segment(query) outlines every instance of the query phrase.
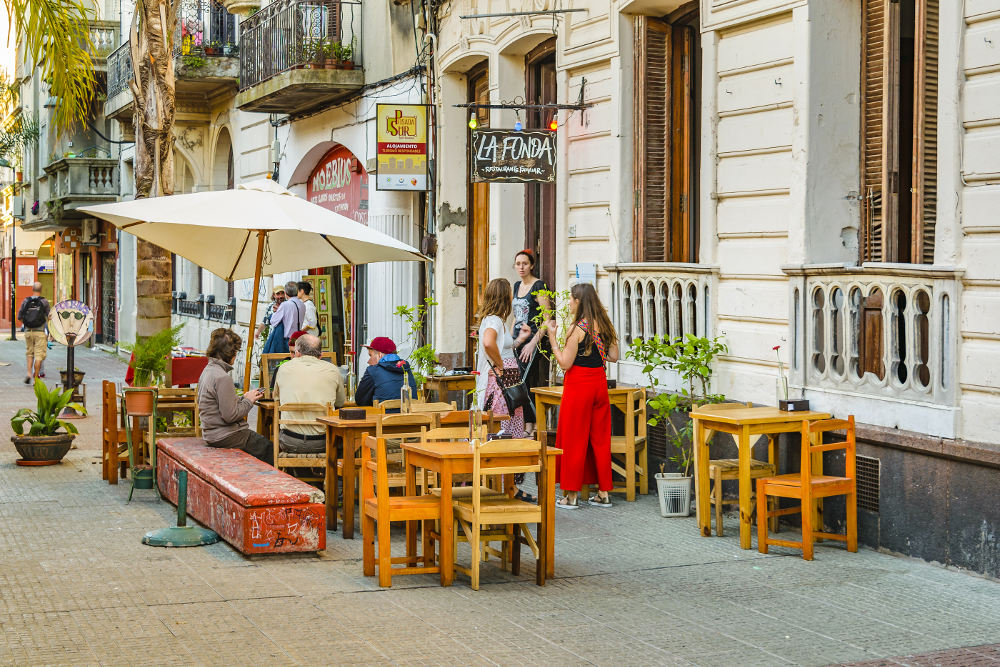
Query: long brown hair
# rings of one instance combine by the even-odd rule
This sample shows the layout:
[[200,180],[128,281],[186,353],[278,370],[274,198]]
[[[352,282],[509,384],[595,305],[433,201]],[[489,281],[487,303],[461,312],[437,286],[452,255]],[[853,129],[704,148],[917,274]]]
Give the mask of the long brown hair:
[[512,310],[512,288],[510,282],[505,278],[497,278],[489,282],[485,288],[483,302],[478,312],[479,321],[490,315],[495,315],[505,322]]
[[588,355],[592,353],[593,345],[593,334],[596,333],[600,335],[606,347],[617,345],[618,339],[615,329],[593,286],[589,283],[578,283],[571,288],[571,297],[579,301],[574,320],[574,326],[582,320],[586,320],[590,332],[585,332],[585,344],[584,353]]

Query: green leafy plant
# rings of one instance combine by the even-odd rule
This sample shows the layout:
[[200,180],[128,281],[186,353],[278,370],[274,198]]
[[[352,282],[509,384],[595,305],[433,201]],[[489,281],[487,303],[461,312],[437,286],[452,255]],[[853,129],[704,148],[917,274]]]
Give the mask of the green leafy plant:
[[16,435],[25,435],[24,428],[25,424],[30,424],[27,436],[50,436],[57,435],[60,428],[64,429],[67,434],[78,434],[76,426],[71,423],[58,418],[63,409],[70,408],[82,414],[86,414],[85,408],[78,403],[71,402],[73,390],[60,391],[60,388],[49,389],[42,380],[36,379],[34,385],[34,391],[37,401],[36,409],[22,408],[11,418],[11,427]]
[[180,333],[183,323],[173,327],[159,332],[153,336],[130,345],[122,345],[124,349],[133,353],[133,359],[131,363],[134,373],[133,385],[137,387],[152,386],[153,382],[162,382],[164,378],[168,361],[172,348],[180,344]]
[[423,304],[412,307],[403,305],[396,308],[394,314],[402,319],[404,323],[408,328],[407,339],[414,347],[409,357],[409,362],[417,384],[420,388],[438,363],[435,352],[432,346],[426,343],[425,328],[426,317],[430,308],[438,305],[436,301],[428,297]]
[[200,69],[205,65],[205,61],[200,56],[194,55],[182,55],[182,61],[185,67],[192,70]]
[[[544,306],[539,300],[540,313],[533,318],[536,325],[540,327],[554,319],[557,323],[557,340],[561,348],[565,344],[569,329],[573,322],[573,314],[570,304],[570,290],[559,291],[545,290],[537,290],[531,294],[548,301],[548,306]],[[539,347],[539,352],[551,360],[552,358],[551,352]]]
[[353,44],[338,44],[339,48],[339,53],[334,54],[337,60],[344,61],[351,61],[353,57]]
[[717,338],[709,339],[688,334],[682,338],[667,339],[661,336],[644,339],[638,338],[633,340],[626,356],[643,365],[642,371],[647,377],[651,389],[655,392],[661,383],[655,371],[663,369],[672,370],[679,374],[684,384],[679,392],[656,392],[647,403],[654,414],[647,422],[652,427],[664,422],[668,442],[677,452],[668,459],[682,469],[684,476],[688,475],[693,459],[692,439],[693,431],[692,423],[688,421],[679,429],[672,418],[675,414],[687,414],[694,406],[706,403],[720,403],[726,399],[723,395],[711,393],[711,366],[717,356],[728,352],[728,347]]

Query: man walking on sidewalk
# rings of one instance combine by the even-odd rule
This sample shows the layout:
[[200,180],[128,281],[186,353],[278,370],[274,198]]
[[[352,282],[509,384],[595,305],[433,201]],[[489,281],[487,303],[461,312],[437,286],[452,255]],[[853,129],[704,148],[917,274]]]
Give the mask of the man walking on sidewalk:
[[48,301],[41,294],[43,285],[39,282],[35,282],[33,286],[33,294],[22,302],[17,318],[24,325],[27,362],[27,374],[24,382],[29,385],[34,377],[40,377],[42,363],[46,357],[47,347],[47,337],[45,329],[50,309]]

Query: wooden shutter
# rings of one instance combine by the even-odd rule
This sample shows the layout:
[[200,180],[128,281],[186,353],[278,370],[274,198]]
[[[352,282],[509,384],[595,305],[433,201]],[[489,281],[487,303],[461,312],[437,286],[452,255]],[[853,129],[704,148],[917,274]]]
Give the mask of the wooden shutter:
[[639,15],[635,23],[636,35],[634,126],[636,131],[634,180],[636,196],[633,240],[636,260],[652,262],[667,261],[670,167],[670,145],[669,128],[670,102],[669,69],[671,45],[671,26]]
[[939,0],[923,0],[917,2],[916,30],[914,126],[913,179],[913,222],[911,262],[933,264],[937,197],[937,137]]
[[692,76],[694,53],[694,32],[691,26],[674,25],[672,39],[672,70],[671,169],[671,205],[669,229],[670,243],[667,261],[682,262],[694,262],[692,238],[691,212],[694,205],[693,198],[693,118],[694,108]]
[[862,213],[860,261],[884,262],[884,222],[886,215],[884,194],[887,189],[886,166],[889,160],[890,142],[886,130],[890,127],[887,83],[890,79],[889,66],[892,61],[890,50],[892,40],[889,34],[890,0],[864,0],[863,17],[863,51],[861,97],[861,179]]

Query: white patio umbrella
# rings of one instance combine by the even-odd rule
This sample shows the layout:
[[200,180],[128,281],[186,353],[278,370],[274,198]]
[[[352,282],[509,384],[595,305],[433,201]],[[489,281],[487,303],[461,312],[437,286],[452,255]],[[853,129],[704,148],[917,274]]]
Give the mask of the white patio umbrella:
[[[150,198],[79,208],[83,212],[106,220],[120,229],[191,261],[226,280],[253,278],[255,297],[252,301],[250,331],[256,326],[257,299],[262,273],[274,274],[314,267],[392,261],[426,260],[417,250],[392,237],[300,198],[273,181],[258,180],[227,190]],[[244,390],[249,386],[252,345],[248,345]]]

